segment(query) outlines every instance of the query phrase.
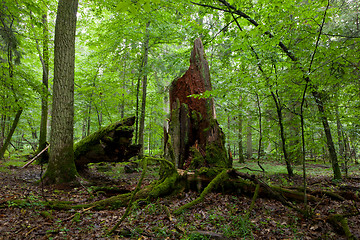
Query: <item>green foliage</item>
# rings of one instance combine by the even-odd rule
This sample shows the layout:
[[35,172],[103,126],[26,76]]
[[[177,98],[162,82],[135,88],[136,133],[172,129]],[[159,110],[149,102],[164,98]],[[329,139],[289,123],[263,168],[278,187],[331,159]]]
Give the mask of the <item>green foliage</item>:
[[[161,156],[163,149],[163,123],[169,118],[168,87],[172,80],[181,76],[188,67],[188,58],[194,38],[202,37],[210,67],[213,90],[192,96],[198,98],[213,96],[216,102],[217,119],[226,135],[226,143],[234,157],[238,157],[240,139],[242,152],[247,153],[247,146],[252,145],[253,151],[248,154],[256,158],[255,150],[259,142],[259,110],[255,100],[259,97],[262,116],[262,150],[264,160],[281,161],[282,156],[277,114],[271,92],[276,94],[284,117],[283,121],[290,160],[295,163],[301,159],[299,109],[305,82],[304,77],[308,76],[311,80],[310,90],[316,89],[323,94],[325,110],[339,155],[341,142],[347,141],[350,150],[358,154],[359,130],[359,74],[358,59],[359,43],[357,22],[359,5],[358,1],[332,1],[325,17],[325,24],[317,47],[315,45],[328,1],[249,1],[228,0],[230,4],[243,12],[258,23],[257,27],[235,13],[236,22],[230,13],[219,10],[195,5],[187,1],[140,0],[104,1],[97,0],[80,3],[77,29],[75,83],[75,118],[74,137],[76,141],[99,129],[124,117],[136,114],[136,100],[143,90],[135,88],[138,80],[146,73],[149,79],[145,120],[144,154]],[[38,47],[41,54],[42,14],[48,12],[50,40],[53,36],[57,1],[6,0],[1,3],[0,12],[9,31],[5,31],[5,24],[0,25],[0,91],[1,139],[6,135],[17,110],[23,106],[24,111],[6,156],[14,156],[13,151],[29,153],[36,144],[39,130],[42,88],[41,79],[42,66],[40,61]],[[305,95],[305,126],[306,158],[326,156],[326,141],[313,96]],[[149,32],[149,66],[141,72],[143,43],[147,21],[151,21]],[[297,59],[296,63],[290,60],[279,45],[281,41]],[[203,1],[202,3],[227,10],[219,1]],[[341,134],[337,135],[336,110],[341,124]],[[52,56],[50,56],[50,87],[53,74]],[[213,155],[210,161],[226,157]],[[51,43],[49,53],[54,51]],[[11,51],[13,59],[8,58]]]

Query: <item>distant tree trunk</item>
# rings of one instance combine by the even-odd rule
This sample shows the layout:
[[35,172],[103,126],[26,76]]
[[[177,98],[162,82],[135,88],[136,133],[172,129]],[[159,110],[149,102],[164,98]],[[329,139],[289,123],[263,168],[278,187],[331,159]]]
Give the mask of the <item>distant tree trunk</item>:
[[146,100],[147,90],[148,66],[147,68],[148,63],[149,43],[149,31],[150,21],[149,21],[146,26],[146,32],[144,46],[144,53],[141,70],[142,82],[142,102],[140,119],[139,128],[139,135],[138,144],[142,146],[139,155],[140,158],[142,158],[144,154],[144,138],[145,120]]
[[271,94],[273,98],[276,108],[278,118],[278,122],[280,129],[280,135],[282,144],[281,144],[285,162],[287,167],[288,176],[291,177],[294,175],[290,160],[288,157],[288,155],[286,145],[286,140],[283,122],[282,108],[280,100],[276,94],[272,91],[271,90]]
[[[243,142],[242,137],[243,139],[243,132],[242,134],[243,128],[243,117],[241,113],[241,111],[238,116],[238,145],[239,151],[238,149],[239,155],[239,162],[241,163],[245,163],[245,160],[243,150]],[[242,108],[242,104],[239,105],[240,109]],[[240,104],[242,100],[240,96]]]
[[256,93],[256,100],[257,106],[259,117],[259,134],[258,149],[257,160],[260,160],[261,156],[262,142],[262,116],[261,105],[260,101],[259,96],[256,92],[255,95]]
[[321,121],[323,125],[324,131],[326,138],[327,145],[332,166],[334,177],[334,179],[342,179],[340,168],[338,162],[337,156],[334,143],[332,138],[331,131],[327,117],[324,108],[324,106],[321,94],[317,91],[313,90],[312,94],[315,99],[316,104],[318,108],[318,110],[320,114]]
[[301,165],[302,161],[302,157],[301,140],[301,134],[299,134],[301,131],[301,123],[295,115],[294,113],[290,112],[287,114],[290,127],[289,128],[289,144],[286,146],[290,146],[290,149],[286,149],[288,150],[288,158],[295,164]]
[[[41,61],[43,69],[42,84],[43,84],[42,88],[41,105],[41,114],[40,131],[39,144],[37,152],[41,152],[45,147],[46,149],[47,142],[46,144],[47,138],[47,130],[48,108],[48,86],[49,64],[49,51],[48,44],[49,46],[48,33],[48,27],[47,14],[42,15],[43,29],[43,54],[42,61]],[[48,159],[48,152],[44,153],[40,157],[42,161],[47,161]]]
[[23,109],[20,107],[16,114],[15,118],[14,119],[9,132],[8,132],[7,136],[3,145],[0,149],[0,159],[2,159],[6,150],[9,145],[14,132],[20,119],[20,117],[22,113]]
[[124,118],[125,106],[125,93],[124,93],[126,90],[126,55],[124,55],[123,63],[124,61],[123,70],[123,76],[122,81],[123,79],[122,85],[123,91],[124,91],[121,96],[120,113],[120,117],[123,118]]
[[[19,106],[12,124],[10,128],[4,143],[1,147],[0,150],[0,159],[3,159],[6,150],[10,143],[12,137],[14,133],[21,116],[23,109],[21,106]],[[11,83],[13,80],[14,75],[13,60],[13,50],[15,50],[11,48],[10,44],[7,44],[7,50],[9,78]],[[15,102],[17,106],[18,104],[18,99],[12,85],[11,84],[11,88],[14,94]],[[3,133],[5,137],[5,127]]]
[[1,115],[0,126],[0,147],[1,149],[4,143],[5,137],[6,118],[6,115],[4,114]]
[[336,116],[337,132],[338,138],[339,152],[339,156],[342,157],[344,156],[344,144],[342,131],[342,127],[340,119],[338,106],[336,106]]
[[246,153],[247,159],[251,159],[252,157],[253,152],[252,145],[252,136],[251,119],[253,117],[249,116],[248,118],[247,133],[247,144],[246,151],[247,149]]
[[51,147],[48,167],[44,175],[43,179],[46,184],[54,184],[67,183],[75,181],[78,174],[76,168],[74,160],[73,142],[74,112],[74,80],[75,58],[75,44],[76,22],[76,17],[78,5],[78,0],[59,0],[55,28],[54,66],[53,102],[52,109],[52,117],[50,143]]

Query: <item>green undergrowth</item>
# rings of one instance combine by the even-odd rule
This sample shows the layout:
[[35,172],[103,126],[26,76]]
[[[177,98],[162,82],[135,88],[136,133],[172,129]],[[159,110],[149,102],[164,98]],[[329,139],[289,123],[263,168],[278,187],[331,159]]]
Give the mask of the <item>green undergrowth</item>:
[[[233,162],[233,167],[237,170],[241,172],[257,175],[287,175],[287,171],[285,163],[281,163],[272,161],[264,162],[266,161],[260,163],[263,168],[265,169],[265,173],[263,173],[258,165],[257,161],[251,160],[244,163],[240,163],[236,161]],[[325,163],[322,161],[306,161],[306,172],[308,176],[320,176],[333,177],[333,171],[330,162]],[[349,175],[354,174],[358,174],[360,168],[360,164],[351,163],[348,167],[348,171]],[[293,165],[294,174],[302,176],[303,170],[301,165]],[[343,168],[342,170],[342,174],[345,175]]]

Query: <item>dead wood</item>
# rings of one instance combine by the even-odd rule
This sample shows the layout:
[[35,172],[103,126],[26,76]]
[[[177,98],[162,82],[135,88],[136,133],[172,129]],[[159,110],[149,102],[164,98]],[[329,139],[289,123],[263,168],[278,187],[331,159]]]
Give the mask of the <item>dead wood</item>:
[[349,228],[348,222],[346,216],[345,216],[341,214],[335,214],[328,216],[326,219],[327,222],[330,223],[334,230],[338,233],[347,237],[347,239],[353,240],[357,239],[351,232]]
[[169,92],[170,106],[170,118],[168,132],[165,128],[165,157],[169,160],[174,163],[175,167],[181,169],[198,169],[202,167],[215,167],[230,168],[232,164],[225,147],[225,136],[221,128],[216,119],[214,101],[212,97],[204,98],[200,98],[193,95],[206,93],[204,92],[212,90],[209,67],[205,54],[203,45],[200,38],[195,40],[193,49],[191,53],[189,68],[183,76],[173,81],[171,84]]
[[132,127],[135,122],[135,117],[130,117],[109,125],[91,134],[78,142],[74,146],[74,153],[75,163],[78,169],[79,170],[86,169],[88,163],[111,162],[119,162],[128,161],[132,157],[138,155],[140,149],[140,145],[132,145],[133,130],[134,131]]

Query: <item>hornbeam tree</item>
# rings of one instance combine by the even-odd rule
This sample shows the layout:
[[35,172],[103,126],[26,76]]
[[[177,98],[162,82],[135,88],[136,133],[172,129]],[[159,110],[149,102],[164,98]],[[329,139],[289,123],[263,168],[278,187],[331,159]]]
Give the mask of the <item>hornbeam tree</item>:
[[53,97],[50,143],[50,154],[49,163],[43,179],[46,184],[54,184],[67,183],[75,181],[78,174],[76,168],[74,161],[73,140],[74,112],[74,79],[75,57],[75,47],[76,17],[78,5],[78,0],[59,0],[55,28],[54,74]]
[[[298,58],[294,52],[281,41],[279,40],[277,44],[281,50],[294,64],[302,73],[305,84],[310,85],[311,93],[315,100],[316,105],[318,109],[323,127],[327,143],[328,150],[333,169],[334,179],[342,179],[334,143],[332,137],[331,130],[329,125],[328,118],[325,112],[323,96],[314,82],[312,81],[311,76],[312,71],[311,66],[313,62],[313,58],[312,58],[309,69],[304,68],[305,64]],[[219,7],[205,4],[195,3],[194,4],[205,7],[214,9],[228,13],[232,14],[234,19],[238,16],[245,19],[252,25],[256,27],[262,27],[258,22],[249,15],[239,9],[225,0],[218,0],[221,6]],[[275,35],[268,30],[263,33],[270,38],[275,39]]]

